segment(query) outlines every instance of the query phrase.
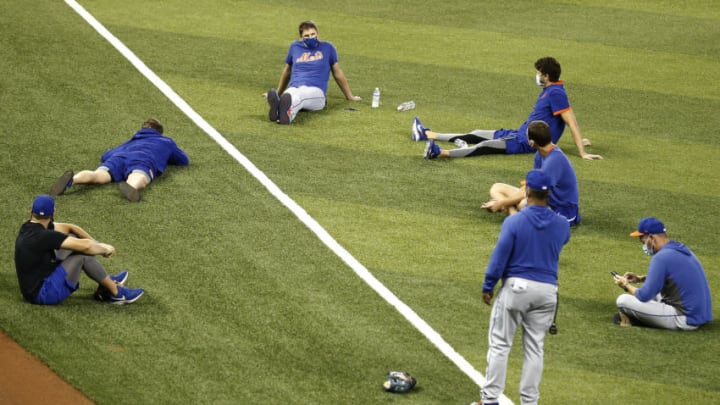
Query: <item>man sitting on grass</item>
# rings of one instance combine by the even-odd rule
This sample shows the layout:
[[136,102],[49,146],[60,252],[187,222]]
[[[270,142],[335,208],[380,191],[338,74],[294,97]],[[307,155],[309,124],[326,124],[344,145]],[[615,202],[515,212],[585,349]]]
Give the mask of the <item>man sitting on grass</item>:
[[[412,127],[412,140],[417,141],[427,141],[424,157],[428,159],[482,156],[494,154],[516,154],[533,152],[525,135],[527,126],[530,122],[538,120],[545,121],[551,127],[552,142],[557,144],[567,125],[570,129],[571,135],[581,157],[587,160],[602,159],[602,156],[588,153],[584,149],[591,144],[589,140],[582,138],[575,114],[570,106],[569,100],[563,82],[559,80],[561,72],[561,65],[554,57],[544,57],[537,60],[534,65],[536,72],[535,81],[542,89],[537,99],[533,110],[526,121],[517,129],[509,129],[489,130],[477,129],[467,133],[440,133],[432,131],[421,123],[418,117],[415,117]],[[455,142],[460,148],[449,150],[440,148],[434,141]],[[469,147],[462,145],[475,144]]]
[[[128,274],[125,270],[111,277],[94,255],[109,257],[115,253],[115,248],[108,244],[96,241],[85,231],[75,224],[54,223],[55,201],[50,195],[40,195],[34,199],[31,211],[31,218],[22,225],[15,244],[15,266],[21,292],[25,300],[33,304],[46,305],[55,305],[61,303],[79,288],[80,273],[84,272],[104,289],[105,293],[101,297],[114,304],[125,304],[134,302],[143,295],[144,289],[132,289],[124,287]],[[58,258],[58,250],[68,250],[73,252],[63,260]]]
[[[551,142],[550,127],[543,121],[532,121],[527,128],[527,136],[529,144],[536,152],[534,163],[534,169],[540,169],[549,177],[551,185],[551,192],[549,198],[549,205],[552,210],[565,217],[571,226],[578,225],[581,221],[579,209],[579,191],[577,179],[574,169],[568,158],[561,149]],[[519,188],[505,183],[494,183],[490,190],[490,199],[481,206],[491,212],[503,211],[511,215],[516,213],[527,204],[525,185]]]
[[[664,224],[655,217],[647,217],[639,222],[637,230],[629,235],[639,239],[644,253],[651,257],[647,275],[640,276],[630,272],[615,277],[615,283],[627,293],[618,296],[616,303],[619,311],[614,320],[622,326],[640,325],[673,330],[694,330],[713,320],[711,291],[703,267],[693,252],[686,245],[669,239]],[[643,282],[642,287],[636,287],[631,284]]]

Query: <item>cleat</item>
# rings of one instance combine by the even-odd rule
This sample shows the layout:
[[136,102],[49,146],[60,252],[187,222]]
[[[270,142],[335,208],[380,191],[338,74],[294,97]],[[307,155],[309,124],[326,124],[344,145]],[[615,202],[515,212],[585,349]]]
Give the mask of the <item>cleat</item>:
[[424,159],[433,159],[437,158],[440,154],[441,150],[439,146],[435,144],[434,140],[430,139],[428,141],[423,155]]
[[114,296],[110,296],[108,301],[112,304],[119,305],[133,303],[143,295],[144,291],[142,288],[134,289],[127,288],[122,286],[118,286],[118,294]]
[[120,285],[124,285],[127,280],[129,274],[127,271],[123,270],[115,275],[111,275],[109,276],[111,280],[113,280],[116,284]]
[[412,127],[412,140],[416,142],[423,141],[428,139],[426,133],[428,129],[423,126],[420,121],[417,115],[414,119]]
[[270,121],[277,122],[278,120],[278,110],[280,102],[280,97],[279,97],[276,89],[272,88],[267,93],[267,100],[269,107],[268,117]]
[[278,122],[283,125],[289,125],[291,121],[292,109],[291,110],[292,104],[292,97],[290,93],[285,93],[279,98],[278,117]]
[[73,182],[73,177],[74,173],[71,171],[66,171],[51,187],[49,193],[52,196],[58,196],[62,194],[72,186]]
[[122,194],[131,202],[139,202],[141,198],[140,191],[137,189],[129,185],[127,182],[124,181],[119,183],[118,187]]

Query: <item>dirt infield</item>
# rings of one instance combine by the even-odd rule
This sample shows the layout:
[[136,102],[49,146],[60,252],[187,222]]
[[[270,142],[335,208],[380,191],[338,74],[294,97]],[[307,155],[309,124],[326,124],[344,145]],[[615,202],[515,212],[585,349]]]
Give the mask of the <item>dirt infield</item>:
[[0,403],[4,405],[27,405],[44,404],[67,405],[87,405],[94,403],[62,379],[38,359],[26,351],[0,330]]

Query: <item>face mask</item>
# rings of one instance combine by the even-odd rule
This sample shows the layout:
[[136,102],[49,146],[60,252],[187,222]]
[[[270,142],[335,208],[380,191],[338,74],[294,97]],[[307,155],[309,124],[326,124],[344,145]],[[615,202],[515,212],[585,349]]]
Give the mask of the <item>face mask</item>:
[[643,253],[649,256],[653,256],[655,252],[652,246],[648,245],[647,243],[643,243],[642,246]]
[[312,37],[314,38],[303,38],[303,41],[308,48],[312,49],[316,48],[319,44],[318,38],[316,37]]
[[541,81],[541,76],[538,72],[538,74],[536,74],[536,84],[539,86],[543,86],[543,83]]

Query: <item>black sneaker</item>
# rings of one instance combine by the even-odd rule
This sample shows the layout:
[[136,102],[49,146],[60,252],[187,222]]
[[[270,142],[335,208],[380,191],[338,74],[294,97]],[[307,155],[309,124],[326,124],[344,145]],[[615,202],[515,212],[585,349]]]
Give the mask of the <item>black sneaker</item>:
[[284,93],[280,98],[278,110],[278,123],[285,125],[289,125],[291,121],[292,109],[291,111],[292,103],[292,96],[288,93]]
[[58,196],[64,193],[68,189],[72,186],[74,173],[71,171],[66,171],[51,187],[49,193],[52,196]]
[[278,110],[280,102],[280,98],[278,94],[276,89],[272,88],[267,93],[267,100],[269,107],[268,117],[270,121],[277,122],[278,120]]

